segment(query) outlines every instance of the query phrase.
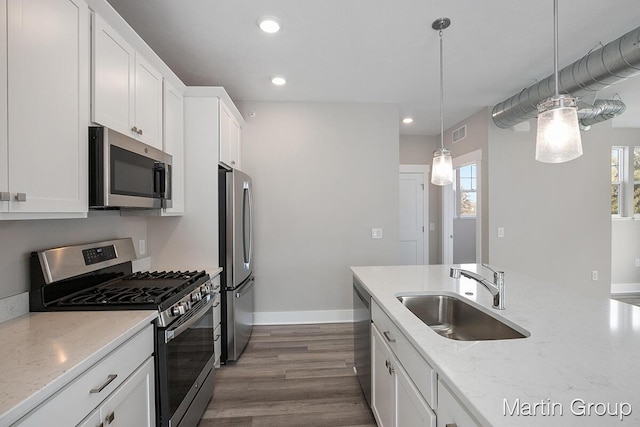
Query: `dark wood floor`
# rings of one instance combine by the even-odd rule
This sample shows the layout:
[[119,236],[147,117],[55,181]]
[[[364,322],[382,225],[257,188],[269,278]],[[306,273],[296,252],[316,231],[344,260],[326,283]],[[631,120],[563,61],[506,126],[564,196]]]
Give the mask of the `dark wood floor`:
[[216,381],[214,395],[198,427],[229,426],[239,427],[252,426],[301,426],[305,427],[354,426],[376,427],[375,422],[364,398],[353,370],[353,325],[348,324],[335,324],[275,326],[256,326],[246,349],[236,364],[224,366],[216,372]]

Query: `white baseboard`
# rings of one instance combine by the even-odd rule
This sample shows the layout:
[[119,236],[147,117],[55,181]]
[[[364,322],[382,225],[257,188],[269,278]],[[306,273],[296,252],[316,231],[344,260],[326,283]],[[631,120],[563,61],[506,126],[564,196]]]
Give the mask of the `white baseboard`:
[[254,325],[274,325],[297,324],[330,323],[342,323],[353,322],[353,310],[325,310],[323,311],[297,311],[275,312],[258,312],[254,313]]
[[640,293],[640,283],[623,283],[619,284],[611,284],[611,295],[622,294],[629,294]]
[[13,318],[21,316],[29,312],[29,292],[25,292],[20,294],[5,298],[0,300],[0,322],[4,322]]

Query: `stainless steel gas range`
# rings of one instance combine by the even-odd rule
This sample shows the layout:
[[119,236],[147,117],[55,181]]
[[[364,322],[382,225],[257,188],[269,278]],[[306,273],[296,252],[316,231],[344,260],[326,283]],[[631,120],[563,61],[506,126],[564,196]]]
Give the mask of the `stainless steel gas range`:
[[214,391],[214,338],[213,305],[217,304],[209,276],[204,271],[132,273],[132,262],[136,257],[132,239],[126,238],[88,244],[55,248],[31,253],[31,274],[30,311],[120,310],[157,310],[155,349],[156,383],[156,401],[158,425],[162,427],[196,427]]

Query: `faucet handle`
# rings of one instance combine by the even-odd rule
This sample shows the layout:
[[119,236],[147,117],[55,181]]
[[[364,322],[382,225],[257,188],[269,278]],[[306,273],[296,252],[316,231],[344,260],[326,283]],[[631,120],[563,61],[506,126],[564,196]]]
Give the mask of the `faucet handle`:
[[504,271],[496,270],[495,270],[490,266],[486,263],[482,263],[482,266],[486,268],[494,273],[494,277],[495,279],[500,278],[504,278]]

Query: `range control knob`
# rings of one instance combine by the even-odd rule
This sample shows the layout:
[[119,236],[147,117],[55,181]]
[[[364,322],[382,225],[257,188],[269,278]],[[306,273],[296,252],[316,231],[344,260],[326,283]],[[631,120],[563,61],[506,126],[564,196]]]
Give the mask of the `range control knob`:
[[191,301],[193,302],[197,302],[201,300],[202,300],[202,294],[200,290],[195,290],[197,291],[192,292],[190,296]]
[[182,301],[180,304],[181,314],[187,313],[185,312],[191,309],[191,304],[187,301]]
[[171,309],[171,315],[174,316],[178,316],[185,313],[184,309],[185,308],[180,305],[174,305]]

